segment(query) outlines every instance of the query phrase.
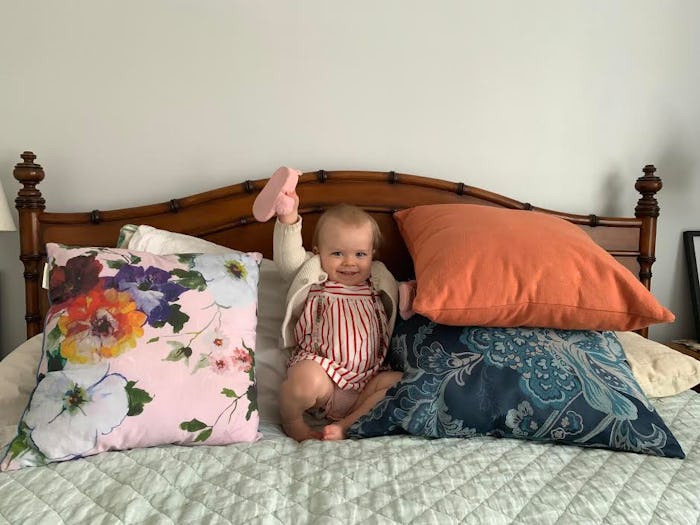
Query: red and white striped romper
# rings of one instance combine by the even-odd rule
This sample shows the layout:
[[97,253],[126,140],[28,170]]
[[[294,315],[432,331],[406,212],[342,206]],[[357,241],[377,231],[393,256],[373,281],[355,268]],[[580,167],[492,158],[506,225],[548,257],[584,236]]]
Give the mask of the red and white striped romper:
[[373,290],[369,283],[355,286],[348,286],[335,282],[327,281],[312,286],[294,332],[297,348],[290,360],[289,366],[308,359],[320,364],[339,389],[361,391],[369,381],[379,372],[388,348],[387,317],[378,293]]

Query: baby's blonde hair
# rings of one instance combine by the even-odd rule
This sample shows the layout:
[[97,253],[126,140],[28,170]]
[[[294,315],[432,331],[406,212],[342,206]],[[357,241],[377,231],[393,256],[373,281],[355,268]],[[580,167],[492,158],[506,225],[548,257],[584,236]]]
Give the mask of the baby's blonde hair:
[[320,234],[324,226],[328,219],[336,219],[347,225],[354,226],[360,226],[369,223],[372,229],[373,241],[373,250],[376,252],[381,244],[382,236],[378,225],[375,219],[368,213],[364,210],[356,206],[347,204],[340,204],[330,208],[321,215],[316,225],[313,237],[313,244],[314,248],[318,247]]

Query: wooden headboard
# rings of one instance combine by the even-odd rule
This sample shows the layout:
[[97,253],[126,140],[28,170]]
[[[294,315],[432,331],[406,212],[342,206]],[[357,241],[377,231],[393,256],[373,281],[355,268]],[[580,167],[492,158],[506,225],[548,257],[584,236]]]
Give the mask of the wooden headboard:
[[[72,213],[46,213],[45,201],[37,185],[46,177],[42,166],[36,163],[36,155],[28,151],[21,154],[23,161],[14,168],[14,176],[22,185],[15,202],[19,212],[20,258],[24,265],[27,338],[40,332],[47,307],[47,295],[41,286],[41,277],[47,241],[80,246],[115,246],[120,229],[125,223],[146,224],[159,228],[201,237],[213,242],[244,251],[259,251],[271,259],[273,221],[258,224],[251,215],[253,201],[268,179],[248,181],[157,204],[111,210],[96,210]],[[470,203],[553,214],[580,226],[598,243],[635,274],[646,287],[650,287],[655,251],[656,227],[659,209],[655,195],[662,187],[661,179],[656,176],[654,166],[648,165],[643,168],[644,175],[636,179],[635,188],[641,195],[632,217],[601,217],[594,215],[578,215],[544,209],[465,184],[393,172],[349,171],[317,171],[303,174],[297,188],[302,204],[300,211],[304,218],[304,243],[309,246],[317,218],[327,207],[344,201],[363,207],[376,218],[383,232],[384,240],[379,256],[399,280],[412,277],[412,263],[392,216],[396,210],[418,205],[444,203]]]

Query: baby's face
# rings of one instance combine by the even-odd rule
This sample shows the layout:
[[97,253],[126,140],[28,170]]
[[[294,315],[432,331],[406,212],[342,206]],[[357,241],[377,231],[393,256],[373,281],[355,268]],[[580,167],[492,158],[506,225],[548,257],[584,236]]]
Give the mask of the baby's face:
[[345,285],[358,285],[366,281],[370,276],[373,253],[373,231],[369,222],[358,226],[346,224],[336,219],[330,219],[324,224],[319,236],[319,246],[315,249],[320,256],[322,269],[328,274],[328,279]]

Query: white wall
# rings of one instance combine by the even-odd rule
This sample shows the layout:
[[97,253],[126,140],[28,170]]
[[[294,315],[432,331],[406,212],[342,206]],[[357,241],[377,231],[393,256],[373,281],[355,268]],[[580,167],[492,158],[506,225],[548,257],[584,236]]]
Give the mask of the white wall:
[[[17,186],[10,174],[21,150],[35,150],[48,175],[40,187],[53,211],[104,209],[161,201],[244,180],[266,177],[282,163],[308,170],[348,168],[394,170],[461,181],[543,206],[583,213],[631,214],[638,196],[632,189],[644,163],[655,163],[664,181],[653,289],[659,299],[677,313],[677,323],[652,329],[655,339],[693,335],[681,231],[700,228],[700,154],[700,37],[696,27],[700,8],[698,1],[628,0],[435,1],[393,0],[327,1],[164,0],[108,2],[102,1],[0,0],[0,176],[5,193],[13,199]],[[1,353],[5,353],[23,339],[23,289],[16,234],[0,232],[0,287]]]

